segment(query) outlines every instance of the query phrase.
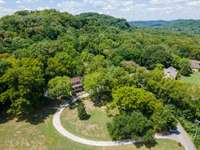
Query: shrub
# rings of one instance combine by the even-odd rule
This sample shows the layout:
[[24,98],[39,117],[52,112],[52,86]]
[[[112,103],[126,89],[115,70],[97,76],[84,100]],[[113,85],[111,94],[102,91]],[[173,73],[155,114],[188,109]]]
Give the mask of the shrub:
[[83,103],[80,103],[78,106],[77,111],[78,109],[78,116],[80,120],[83,120],[88,119],[89,116],[86,111],[85,107]]
[[156,111],[152,116],[151,119],[153,123],[154,127],[154,128],[157,132],[161,132],[168,131],[171,129],[175,129],[176,127],[177,122],[173,114],[173,111],[168,107],[166,106],[162,108],[161,109]]
[[143,140],[144,144],[148,147],[151,147],[155,145],[156,143],[154,136],[155,132],[154,134],[154,131],[151,129],[147,131],[143,138]]
[[134,112],[130,114],[125,114],[114,117],[113,121],[112,122],[108,124],[108,130],[113,140],[124,140],[131,139],[140,141],[144,141],[148,143],[154,139],[153,137],[154,133],[149,131],[152,128],[151,123],[142,113],[138,112]]

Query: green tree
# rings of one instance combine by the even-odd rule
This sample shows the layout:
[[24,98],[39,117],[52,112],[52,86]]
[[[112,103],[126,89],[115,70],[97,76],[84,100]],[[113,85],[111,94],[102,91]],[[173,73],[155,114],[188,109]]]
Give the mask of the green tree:
[[10,67],[10,64],[7,62],[3,60],[0,60],[0,76],[4,74],[6,70]]
[[89,63],[85,66],[86,68],[86,73],[90,73],[96,71],[100,69],[107,68],[109,64],[109,61],[105,59],[105,57],[101,55],[97,55],[93,57]]
[[168,130],[172,129],[176,128],[176,123],[177,123],[173,114],[173,111],[168,108],[170,107],[165,107],[167,106],[163,107],[155,112],[152,116],[152,120],[154,125],[154,129],[159,132],[164,131],[170,131]]
[[136,62],[142,65],[147,67],[148,68],[153,69],[156,65],[157,64],[162,64],[166,67],[167,67],[171,66],[172,62],[172,58],[173,59],[171,54],[166,50],[166,45],[148,45],[148,46],[144,48],[144,50],[139,51],[139,58],[138,56],[134,56],[136,57],[134,58]]
[[144,89],[132,87],[122,87],[114,91],[113,92],[112,94],[113,98],[113,104],[118,108],[120,112],[125,112],[140,111],[147,115],[147,116],[151,115],[155,111],[161,107],[161,103],[155,98],[154,94],[151,93],[144,90]]
[[145,142],[146,141],[150,140],[153,138],[150,136],[146,135],[151,128],[151,122],[145,117],[144,117],[142,113],[137,112],[133,112],[130,114],[124,114],[114,117],[111,123],[108,123],[108,130],[113,140],[122,140],[131,139],[141,141],[143,141],[145,137]]
[[88,119],[89,116],[86,111],[85,106],[82,102],[80,103],[79,103],[77,108],[78,114],[79,119],[82,120]]
[[8,113],[17,115],[18,116],[27,115],[33,108],[31,107],[30,100],[28,100],[24,98],[18,98],[20,99],[16,99],[14,103],[12,103],[11,108],[13,109],[9,109],[8,112]]
[[[80,72],[79,64],[81,66],[79,59],[79,57],[75,56],[72,55],[72,54],[65,52],[58,52],[57,54],[56,52],[55,58],[61,65],[62,71],[64,67],[67,70],[69,70],[65,73],[69,76],[73,76],[79,74],[80,74],[81,70]],[[77,52],[73,50],[70,52],[75,53]]]
[[58,76],[52,79],[48,82],[48,92],[49,96],[53,97],[54,98],[68,97],[71,96],[72,88],[71,81],[69,77],[65,76],[61,77]]
[[[32,110],[37,107],[42,103],[41,98],[42,96],[43,98],[44,88],[44,79],[43,77],[44,75],[42,71],[43,67],[42,63],[37,59],[34,59],[26,58],[19,60],[14,59],[16,58],[9,58],[6,60],[12,62],[9,67],[1,77],[0,80],[0,85],[2,85],[2,91],[0,95],[0,103],[1,103],[9,106],[4,106],[9,108],[8,111],[9,112],[15,115],[21,115],[29,113]],[[28,109],[28,108],[32,108],[33,109]]]
[[181,62],[181,66],[180,73],[185,76],[190,76],[188,75],[192,74],[191,64],[187,59],[183,59]]
[[85,76],[84,81],[84,86],[85,90],[89,92],[91,97],[92,97],[96,104],[100,104],[101,103],[105,100],[109,100],[109,99],[111,96],[111,82],[109,78],[103,70],[96,72],[94,72]]
[[154,137],[155,133],[152,129],[151,129],[147,131],[143,138],[143,140],[144,144],[148,147],[151,147],[155,145],[156,143],[156,141]]
[[48,60],[48,64],[46,65],[48,65],[46,69],[46,74],[48,78],[48,79],[52,78],[56,76],[60,76],[64,75],[68,73],[68,69],[61,63],[60,63],[58,59],[54,58],[49,58]]

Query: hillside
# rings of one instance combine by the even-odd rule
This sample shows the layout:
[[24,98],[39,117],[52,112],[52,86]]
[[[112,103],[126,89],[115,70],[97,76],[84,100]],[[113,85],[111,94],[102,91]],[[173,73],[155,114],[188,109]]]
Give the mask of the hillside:
[[163,21],[157,20],[159,21],[142,21],[130,22],[131,25],[134,25],[138,27],[143,27],[158,28],[167,29],[172,31],[185,32],[191,34],[199,34],[200,32],[200,20],[181,20],[167,21]]
[[[144,146],[155,146],[156,142],[154,136],[155,132],[165,132],[175,128],[179,119],[183,122],[189,122],[188,129],[194,124],[194,119],[200,119],[200,91],[196,89],[190,89],[187,83],[182,82],[178,80],[166,79],[163,69],[173,66],[177,70],[178,74],[177,79],[181,76],[190,76],[192,72],[190,59],[195,59],[200,60],[200,43],[199,36],[194,34],[185,34],[168,30],[160,30],[160,28],[139,28],[131,27],[126,20],[102,14],[92,13],[84,13],[76,16],[66,12],[61,12],[54,10],[44,10],[42,11],[20,11],[0,19],[0,115],[5,116],[8,118],[14,117],[34,124],[33,120],[38,118],[42,122],[52,114],[44,114],[44,116],[38,116],[36,112],[39,112],[47,106],[55,107],[62,102],[70,101],[74,94],[74,86],[72,82],[72,78],[77,77],[81,77],[81,82],[85,91],[90,94],[90,98],[95,109],[101,106],[105,109],[106,116],[112,115],[113,119],[108,124],[104,123],[110,137],[114,140],[136,140],[143,141]],[[87,115],[85,107],[90,107],[81,102],[75,104],[74,108],[78,113],[79,119],[88,117],[100,119],[92,113]],[[200,137],[197,137],[196,144],[198,147],[200,141]],[[29,119],[32,114],[33,118]],[[193,130],[189,133],[193,134]]]
[[170,24],[168,23],[170,22],[161,20],[157,20],[155,21],[135,21],[129,22],[130,25],[140,27],[150,27],[154,28],[158,27],[158,28],[163,26],[167,24]]

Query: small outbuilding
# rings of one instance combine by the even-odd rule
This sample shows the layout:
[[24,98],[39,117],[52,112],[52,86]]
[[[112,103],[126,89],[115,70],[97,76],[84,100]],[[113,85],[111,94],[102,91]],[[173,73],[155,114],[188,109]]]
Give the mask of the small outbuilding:
[[170,68],[165,68],[164,70],[164,74],[166,78],[169,78],[176,79],[178,73],[176,69],[173,67],[168,67]]
[[200,61],[196,60],[191,60],[191,67],[193,71],[199,71],[200,69]]

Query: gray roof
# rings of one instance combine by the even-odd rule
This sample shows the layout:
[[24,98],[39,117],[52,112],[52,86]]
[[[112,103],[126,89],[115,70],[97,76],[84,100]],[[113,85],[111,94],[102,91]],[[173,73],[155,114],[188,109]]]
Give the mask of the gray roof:
[[177,70],[173,67],[168,67],[170,68],[165,68],[164,71],[165,76],[170,77],[176,78],[177,74]]
[[196,60],[191,60],[191,68],[194,69],[200,69],[200,61]]

